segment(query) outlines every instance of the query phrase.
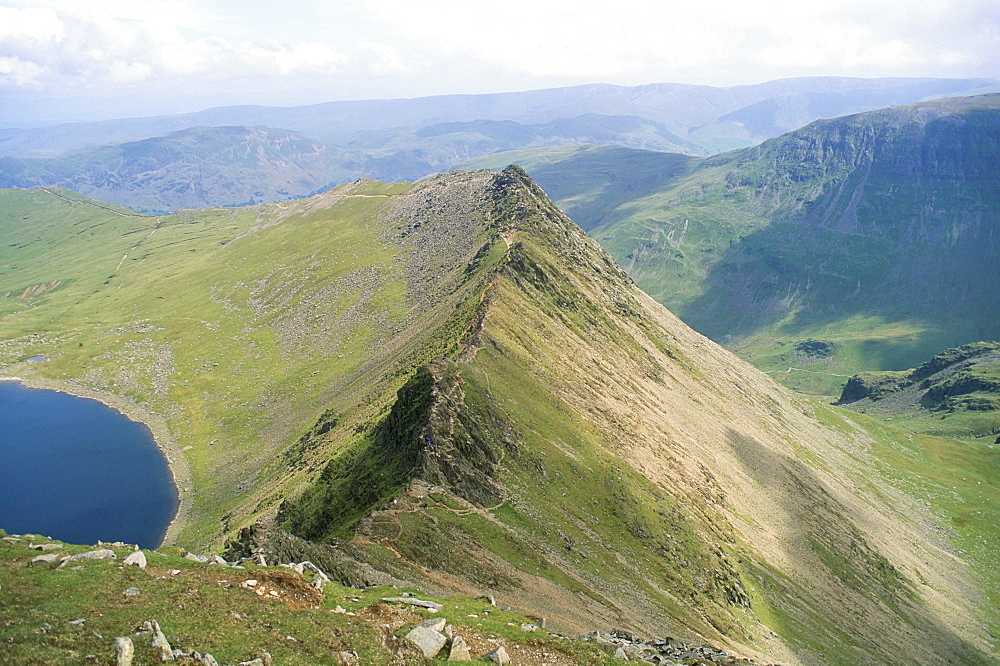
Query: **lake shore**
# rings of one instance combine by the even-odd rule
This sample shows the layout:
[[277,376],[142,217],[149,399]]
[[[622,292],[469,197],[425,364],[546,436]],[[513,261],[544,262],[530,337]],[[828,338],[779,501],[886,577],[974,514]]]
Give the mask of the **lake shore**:
[[0,381],[17,381],[30,388],[43,389],[57,391],[78,397],[96,400],[119,412],[131,420],[146,425],[151,432],[155,443],[165,459],[178,495],[179,503],[177,511],[168,526],[161,545],[173,545],[186,524],[193,500],[192,485],[192,477],[188,463],[182,452],[181,448],[171,433],[164,417],[122,396],[72,382],[39,377],[0,376]]

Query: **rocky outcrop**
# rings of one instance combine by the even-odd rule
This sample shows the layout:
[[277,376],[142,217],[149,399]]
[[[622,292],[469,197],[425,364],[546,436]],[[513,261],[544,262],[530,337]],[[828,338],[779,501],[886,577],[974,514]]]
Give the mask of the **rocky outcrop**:
[[913,370],[896,372],[866,372],[851,377],[845,385],[838,403],[861,411],[873,411],[877,413],[891,413],[904,410],[922,409],[934,412],[949,411],[990,411],[1000,409],[1000,342],[977,342],[946,350]]

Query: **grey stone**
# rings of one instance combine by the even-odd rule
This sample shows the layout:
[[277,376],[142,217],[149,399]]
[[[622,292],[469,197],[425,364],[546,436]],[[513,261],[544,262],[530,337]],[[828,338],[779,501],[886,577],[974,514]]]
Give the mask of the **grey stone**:
[[155,619],[144,622],[143,629],[151,634],[151,646],[156,650],[160,662],[174,661],[173,652],[166,638]]
[[145,569],[147,565],[147,560],[144,554],[140,549],[126,556],[123,561],[124,564],[137,566],[141,569]]
[[102,559],[117,559],[117,555],[110,549],[98,549],[70,556],[63,560],[59,567],[61,568],[72,562],[89,559],[99,560]]
[[626,652],[623,647],[619,646],[614,654],[614,659],[626,660],[626,661],[630,660],[630,656]]
[[208,563],[210,559],[206,556],[188,552],[184,556],[185,559],[196,562],[201,563]]
[[342,666],[356,666],[360,664],[360,658],[356,652],[341,651],[338,655],[338,663]]
[[53,564],[57,559],[57,555],[52,553],[47,553],[34,557],[30,562],[30,566],[40,566]]
[[418,599],[414,597],[385,597],[381,599],[384,602],[404,603],[427,608],[437,611],[444,607],[440,604],[435,602]]
[[483,659],[498,664],[510,664],[510,657],[504,646],[501,645],[492,651],[484,655],[483,654]]
[[268,652],[264,652],[262,656],[248,661],[240,662],[240,666],[272,666],[272,657]]
[[209,563],[218,565],[227,566],[229,564],[225,559],[218,555],[214,555],[208,558]]
[[46,543],[44,544],[32,544],[28,547],[31,549],[38,550],[45,552],[62,549],[63,544],[59,543]]
[[497,606],[495,598],[492,594],[483,594],[475,598],[478,600],[483,600],[493,606]]
[[464,662],[468,662],[472,661],[471,653],[467,644],[461,636],[455,635],[452,639],[451,645],[448,658],[448,661]]
[[534,632],[540,629],[537,625],[529,623],[530,624],[524,624],[520,625],[521,631],[528,632]]
[[116,637],[114,646],[115,652],[115,666],[132,666],[134,654],[134,646],[132,640],[128,637]]
[[131,597],[140,596],[142,592],[140,588],[136,587],[129,587],[123,593],[125,597]]
[[438,618],[431,618],[420,622],[415,626],[427,628],[433,631],[443,632],[447,623],[447,619],[443,617]]
[[437,631],[417,625],[404,637],[416,646],[423,654],[427,659],[432,659],[437,655],[447,642],[447,637]]
[[86,620],[82,618],[78,619],[75,619],[68,622],[71,624],[77,626],[81,626],[85,624]]

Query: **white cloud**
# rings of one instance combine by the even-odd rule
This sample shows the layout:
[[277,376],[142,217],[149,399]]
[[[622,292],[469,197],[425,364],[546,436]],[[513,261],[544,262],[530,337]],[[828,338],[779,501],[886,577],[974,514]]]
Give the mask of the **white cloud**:
[[159,84],[205,78],[212,81],[303,73],[326,75],[337,73],[348,60],[346,54],[320,41],[304,41],[288,44],[272,40],[234,41],[221,36],[190,36],[197,32],[179,22],[183,14],[170,15],[167,4],[98,2],[93,4],[38,8],[0,7],[0,57],[4,58],[0,82],[9,86],[43,85],[52,88],[95,89],[105,85],[128,86],[155,81]]
[[637,0],[505,0],[501,3],[473,3],[466,0],[299,0],[288,3],[253,0],[0,0],[0,94],[10,98],[21,91],[42,90],[54,96],[117,94],[172,98],[195,93],[262,103],[296,103],[332,99],[525,89],[599,81],[624,84],[675,82],[731,85],[794,76],[1000,76],[1000,7],[995,0],[752,0],[700,0],[696,2]]
[[368,69],[372,74],[379,75],[399,74],[411,71],[411,65],[407,64],[397,48],[391,45],[372,42],[362,42],[358,44],[358,48],[375,56],[376,60],[368,63]]

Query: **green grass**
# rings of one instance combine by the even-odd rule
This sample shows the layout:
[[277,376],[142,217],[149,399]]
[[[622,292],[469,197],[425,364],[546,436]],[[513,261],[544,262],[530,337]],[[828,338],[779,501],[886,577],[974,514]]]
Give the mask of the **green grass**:
[[[328,583],[318,604],[288,604],[260,596],[240,584],[251,578],[277,589],[306,598],[300,590],[307,584],[287,569],[246,564],[244,570],[189,562],[174,548],[145,552],[148,562],[147,570],[118,564],[132,549],[115,548],[120,560],[89,560],[57,570],[49,566],[25,566],[39,551],[29,550],[30,537],[17,542],[0,541],[0,584],[5,592],[0,602],[0,638],[5,646],[5,662],[23,664],[72,664],[89,657],[111,663],[115,636],[130,636],[134,642],[137,663],[153,663],[156,659],[148,640],[134,635],[139,626],[148,619],[156,619],[173,648],[212,654],[220,663],[236,663],[269,653],[276,664],[337,664],[339,651],[356,651],[364,665],[399,663],[399,658],[383,646],[378,620],[366,619],[366,613],[378,611],[382,597],[395,597],[405,593],[440,602],[444,608],[436,615],[406,604],[393,605],[418,617],[442,616],[457,629],[500,638],[509,645],[531,643],[551,652],[579,659],[578,663],[610,664],[609,654],[597,647],[520,629],[532,620],[516,612],[504,611],[467,597],[429,596],[416,590],[376,587],[360,590]],[[57,554],[83,553],[88,547],[65,545]],[[140,596],[125,597],[124,590],[135,586],[141,590]],[[424,663],[410,654],[405,663]],[[76,619],[86,620],[80,627],[69,622]],[[49,540],[37,537],[33,542],[45,544]],[[353,615],[333,611],[337,606]],[[396,632],[404,635],[409,623]]]
[[[816,410],[823,418],[834,421],[845,419],[861,424],[874,438],[870,452],[878,463],[877,473],[883,479],[929,506],[936,518],[946,529],[958,555],[971,561],[977,589],[984,595],[981,620],[988,625],[993,636],[1000,637],[1000,530],[1000,491],[994,482],[1000,472],[1000,446],[989,440],[960,440],[901,430],[907,424],[891,423],[830,407]],[[994,651],[1000,651],[1000,642],[994,638]]]
[[[40,191],[5,191],[1,226],[11,240],[0,252],[0,293],[19,293],[32,284],[63,282],[33,299],[0,298],[0,361],[5,373],[58,382],[162,415],[175,443],[175,458],[183,448],[191,477],[182,484],[196,489],[198,496],[182,533],[185,544],[221,542],[224,534],[301,487],[278,454],[293,444],[326,409],[342,413],[340,433],[362,426],[386,408],[415,365],[454,348],[472,313],[454,307],[469,300],[466,291],[415,314],[407,302],[406,249],[380,238],[390,231],[380,215],[394,200],[383,196],[407,191],[410,185],[365,182],[351,192],[373,196],[328,200],[329,204],[308,209],[308,202],[252,208],[187,211],[164,217],[123,217],[91,204],[71,203]],[[307,480],[320,472],[319,461],[334,439],[327,437],[298,462],[294,474]],[[94,247],[65,236],[66,228],[88,228]],[[33,354],[51,358],[44,364],[19,363]],[[218,523],[221,515],[231,516],[227,525]]]

